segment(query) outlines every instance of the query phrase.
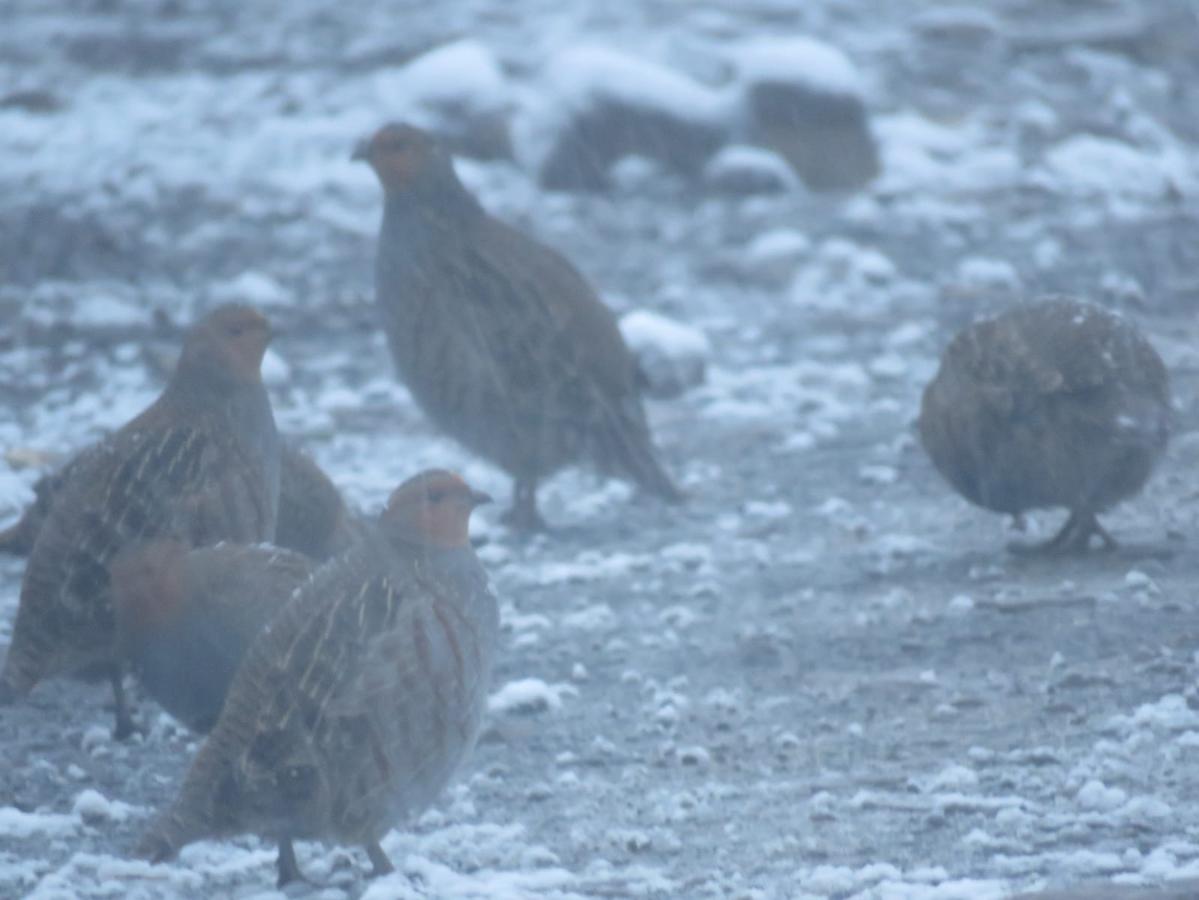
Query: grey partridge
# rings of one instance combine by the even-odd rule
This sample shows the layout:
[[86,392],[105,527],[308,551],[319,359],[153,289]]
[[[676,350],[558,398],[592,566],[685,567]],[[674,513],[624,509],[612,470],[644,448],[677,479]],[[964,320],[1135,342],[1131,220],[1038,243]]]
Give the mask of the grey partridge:
[[280,445],[268,396],[260,376],[260,365],[272,332],[265,317],[249,307],[228,305],[211,312],[188,330],[180,359],[167,387],[150,407],[78,459],[55,498],[27,563],[12,640],[0,679],[0,703],[16,701],[45,678],[74,672],[105,673],[113,683],[118,736],[126,736],[132,727],[122,690],[109,581],[109,562],[128,544],[169,536],[196,547],[221,541],[259,542],[274,535],[278,498]]
[[252,644],[233,680],[221,715],[186,776],[178,798],[143,837],[138,854],[156,861],[170,858],[192,841],[251,832],[279,843],[279,884],[299,877],[292,840],[316,839],[365,846],[376,874],[392,868],[378,842],[388,829],[420,812],[434,800],[473,745],[484,713],[498,629],[498,607],[467,535],[471,510],[487,498],[450,473],[433,469],[397,487],[381,516],[357,544],[313,574]]
[[[349,546],[360,527],[359,516],[348,509],[342,496],[327,474],[303,451],[285,443],[281,449],[279,500],[274,543],[280,547],[300,552],[321,562]],[[15,523],[0,532],[0,551],[16,555],[28,555],[47,516],[53,499],[70,479],[71,469],[83,463],[84,454],[80,454],[40,478],[34,485],[35,498]]]
[[619,475],[671,502],[682,496],[658,461],[638,391],[637,367],[611,313],[576,269],[563,255],[488,214],[458,179],[449,156],[432,135],[408,124],[386,125],[354,153],[372,166],[384,189],[384,211],[376,258],[376,300],[397,370],[420,406],[440,429],[511,474],[514,484],[510,522],[521,528],[541,527],[536,498],[537,482],[569,464],[590,460],[603,472]]
[[313,561],[305,555],[264,544],[221,544],[193,549],[175,539],[161,539],[125,547],[109,565],[118,657],[128,661],[147,693],[190,729],[205,733],[215,724],[234,673],[251,642],[316,567]]
[[1171,423],[1169,380],[1164,363],[1140,331],[1121,316],[1091,304],[1056,297],[1015,308],[967,327],[947,347],[936,375],[925,391],[918,424],[923,445],[936,468],[965,499],[988,510],[1016,515],[1035,508],[1065,507],[1069,514],[1064,526],[1046,543],[1032,547],[1012,546],[1016,551],[1073,552],[1087,550],[1094,535],[1110,548],[1116,543],[1098,522],[1097,514],[1141,490],[1167,446]]

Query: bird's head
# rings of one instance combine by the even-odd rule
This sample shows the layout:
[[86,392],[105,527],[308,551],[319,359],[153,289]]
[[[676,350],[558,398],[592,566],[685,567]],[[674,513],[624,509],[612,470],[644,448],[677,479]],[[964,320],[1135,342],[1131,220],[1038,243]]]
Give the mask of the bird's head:
[[407,480],[392,493],[382,514],[383,521],[404,539],[425,546],[448,549],[469,546],[469,522],[471,513],[478,506],[492,501],[491,497],[483,492],[472,489],[462,478],[448,471],[435,469],[423,472]]
[[265,316],[250,306],[229,304],[219,307],[195,324],[187,333],[177,371],[222,385],[256,383],[261,381],[261,365],[268,345],[273,336],[271,327]]
[[450,157],[433,135],[415,126],[405,123],[391,123],[382,127],[371,136],[358,143],[351,159],[368,163],[374,171],[387,192],[403,191],[424,184],[441,184],[446,175],[454,177]]

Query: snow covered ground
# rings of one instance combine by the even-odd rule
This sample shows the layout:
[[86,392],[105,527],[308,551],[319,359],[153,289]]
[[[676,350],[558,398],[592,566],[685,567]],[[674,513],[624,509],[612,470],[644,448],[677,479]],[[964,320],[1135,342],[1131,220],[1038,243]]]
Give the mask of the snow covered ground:
[[[1025,889],[1097,881],[1152,885],[1199,876],[1199,626],[1194,597],[1199,473],[1199,11],[1187,0],[1006,0],[960,5],[872,0],[587,3],[235,3],[230,0],[14,0],[0,29],[0,451],[0,522],[24,506],[45,455],[68,453],[133,415],[155,394],[181,325],[217,301],[258,303],[282,331],[266,367],[278,420],[363,508],[374,509],[397,481],[426,465],[449,465],[492,493],[507,493],[506,478],[434,432],[396,380],[371,308],[371,257],[381,198],[368,171],[348,161],[354,141],[388,118],[408,117],[445,130],[477,154],[459,169],[488,207],[569,253],[619,313],[641,311],[632,331],[706,381],[649,409],[668,464],[692,496],[683,509],[664,508],[580,470],[563,473],[543,490],[553,534],[523,542],[484,512],[477,532],[503,608],[506,635],[488,729],[468,771],[437,808],[383,841],[399,871],[370,883],[360,850],[300,845],[300,862],[311,881],[286,893],[313,898],[1002,898]],[[981,311],[1049,291],[1067,291],[1123,311],[1146,329],[1173,372],[1179,426],[1167,458],[1144,494],[1106,517],[1130,551],[1061,563],[1005,556],[1006,522],[965,505],[935,476],[912,436],[919,395],[952,331]],[[142,697],[143,737],[114,744],[103,690],[57,681],[0,717],[0,897],[271,897],[274,849],[250,838],[192,846],[175,863],[154,867],[128,857],[139,830],[175,789],[196,741]],[[832,195],[809,192],[743,117],[744,79],[767,74],[865,102],[882,171],[864,191]],[[606,191],[542,191],[538,169],[557,131],[599,89],[646,94],[649,109],[725,147],[698,176],[669,153],[615,163]],[[10,638],[23,561],[0,558],[0,646]],[[1042,534],[1057,523],[1048,513],[1030,522]]]

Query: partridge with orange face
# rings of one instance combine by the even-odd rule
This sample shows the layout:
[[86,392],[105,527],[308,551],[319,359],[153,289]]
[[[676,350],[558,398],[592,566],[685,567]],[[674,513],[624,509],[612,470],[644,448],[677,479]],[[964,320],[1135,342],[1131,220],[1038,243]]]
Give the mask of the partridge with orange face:
[[384,189],[384,212],[376,259],[376,297],[395,365],[417,402],[436,424],[467,447],[497,464],[514,478],[511,522],[526,529],[540,526],[536,495],[537,482],[569,464],[590,460],[603,472],[618,474],[670,502],[682,496],[657,459],[639,395],[636,366],[612,315],[572,264],[559,253],[489,215],[459,181],[448,154],[430,134],[407,124],[392,124],[381,129],[354,154],[371,165]]
[[1031,509],[1061,506],[1070,511],[1064,526],[1049,542],[1035,547],[1013,546],[1015,551],[1070,552],[1085,551],[1096,534],[1110,548],[1116,543],[1097,521],[1097,514],[1141,490],[1162,455],[1169,437],[1171,414],[1168,374],[1159,356],[1132,323],[1100,307],[1062,298],[1022,306],[964,329],[946,349],[939,371],[924,393],[919,425],[922,443],[938,471],[970,502],[991,510],[1016,515]]
[[155,861],[169,859],[191,841],[250,832],[279,843],[279,884],[299,877],[292,840],[320,839],[366,847],[375,874],[392,868],[378,842],[388,829],[425,809],[441,791],[474,743],[484,712],[498,629],[498,609],[468,538],[470,512],[487,498],[447,471],[424,472],[399,487],[365,537],[306,582],[254,642],[236,674],[218,722],[190,768],[178,798],[145,835],[138,853]]
[[193,550],[178,540],[164,539],[127,547],[114,560],[110,568],[118,656],[128,660],[142,685],[168,712],[194,731],[206,732],[215,724],[232,678],[249,645],[316,567],[307,556],[265,544],[248,545],[224,543]]
[[96,447],[85,452],[71,470],[39,532],[25,572],[13,635],[0,680],[0,702],[13,702],[46,678],[83,670],[107,672],[114,690],[118,736],[127,735],[133,726],[122,695],[108,564],[128,544],[169,536],[196,547],[221,541],[259,542],[274,535],[279,488],[279,442],[270,403],[260,377],[260,365],[271,334],[266,318],[251,308],[231,305],[219,308],[189,329],[178,365],[166,389],[151,406]]

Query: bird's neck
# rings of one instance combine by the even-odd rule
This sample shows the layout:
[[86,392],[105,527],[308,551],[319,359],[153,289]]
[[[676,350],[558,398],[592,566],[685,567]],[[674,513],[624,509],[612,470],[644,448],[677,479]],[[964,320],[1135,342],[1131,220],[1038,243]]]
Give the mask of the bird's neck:
[[160,398],[162,404],[184,418],[208,419],[216,421],[234,437],[258,451],[270,452],[276,446],[278,438],[269,397],[261,381],[217,385],[205,380],[176,377]]
[[418,181],[398,187],[388,188],[385,195],[384,214],[384,227],[408,227],[417,222],[437,221],[458,222],[480,214],[482,209],[477,200],[468,192],[455,175],[451,174],[447,177]]

